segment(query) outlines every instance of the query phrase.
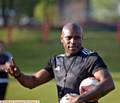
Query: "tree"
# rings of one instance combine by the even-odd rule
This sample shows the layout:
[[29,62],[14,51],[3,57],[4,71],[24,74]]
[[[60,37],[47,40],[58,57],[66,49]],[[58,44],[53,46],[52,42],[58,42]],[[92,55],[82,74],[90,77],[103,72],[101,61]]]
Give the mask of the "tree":
[[98,20],[106,21],[111,22],[116,22],[118,19],[118,13],[117,9],[118,7],[118,3],[120,3],[119,0],[108,0],[110,1],[102,0],[91,0],[92,4],[91,2],[92,6],[93,14],[92,12],[93,18],[94,18]]
[[39,21],[44,22],[48,21],[52,23],[56,18],[57,15],[53,15],[56,13],[57,14],[56,10],[57,2],[56,0],[40,0],[40,1],[36,6],[34,9],[34,13],[35,19],[36,17]]
[[34,7],[37,6],[35,5],[41,1],[39,0],[15,0],[16,4],[16,7],[19,13],[21,14],[25,14],[31,17],[33,17]]

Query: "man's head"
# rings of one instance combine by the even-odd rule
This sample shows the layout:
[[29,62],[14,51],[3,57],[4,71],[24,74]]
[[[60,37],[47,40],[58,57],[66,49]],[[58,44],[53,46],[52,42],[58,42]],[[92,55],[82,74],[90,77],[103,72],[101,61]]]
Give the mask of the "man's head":
[[0,40],[0,54],[3,54],[5,51],[5,46],[4,42]]
[[65,25],[64,26],[62,30],[61,39],[61,43],[62,43],[65,50],[65,54],[68,56],[70,56],[76,54],[82,47],[83,34],[83,30],[81,26],[79,24],[73,23],[68,23]]

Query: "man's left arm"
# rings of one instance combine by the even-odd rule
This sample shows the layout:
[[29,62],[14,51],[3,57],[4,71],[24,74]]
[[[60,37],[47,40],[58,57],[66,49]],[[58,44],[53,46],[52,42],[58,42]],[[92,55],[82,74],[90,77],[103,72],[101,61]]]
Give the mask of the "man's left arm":
[[98,99],[104,96],[114,89],[115,89],[115,86],[112,78],[111,75],[107,69],[104,69],[100,67],[96,69],[98,70],[94,73],[94,77],[98,80],[99,80],[99,85],[94,88],[90,91],[89,91],[84,94],[82,94],[78,97],[74,97],[76,98],[73,97],[69,97],[72,99],[70,100],[75,102],[70,102],[71,103],[83,103],[83,102],[95,99]]
[[111,75],[107,69],[104,69],[102,68],[100,66],[94,74],[94,76],[98,81],[99,79],[99,85],[95,87],[95,88],[88,92],[80,96],[80,99],[84,99],[82,100],[85,101],[91,100],[97,98],[98,99],[104,96],[114,89],[115,89],[115,86],[112,78]]
[[[115,89],[114,81],[113,80],[111,75],[108,70],[109,69],[104,69],[99,67],[97,71],[94,73],[94,77],[98,80],[99,80],[100,84],[99,83],[98,87],[95,88],[98,89],[98,94],[101,98],[102,97],[114,89]],[[97,91],[97,90],[96,89],[96,91]],[[100,90],[100,91],[99,92],[99,90]]]

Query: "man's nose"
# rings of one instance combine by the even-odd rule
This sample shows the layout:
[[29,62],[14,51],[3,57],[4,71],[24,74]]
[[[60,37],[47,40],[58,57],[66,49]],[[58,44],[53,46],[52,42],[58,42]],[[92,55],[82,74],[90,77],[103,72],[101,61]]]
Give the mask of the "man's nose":
[[75,43],[75,39],[73,38],[71,38],[70,42],[73,43]]

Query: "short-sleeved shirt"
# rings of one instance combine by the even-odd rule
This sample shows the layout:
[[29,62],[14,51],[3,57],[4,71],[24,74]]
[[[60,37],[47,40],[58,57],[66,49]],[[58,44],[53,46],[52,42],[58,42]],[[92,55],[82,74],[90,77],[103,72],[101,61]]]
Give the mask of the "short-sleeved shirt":
[[[79,86],[82,80],[88,77],[93,77],[95,72],[96,72],[99,67],[103,67],[101,68],[105,69],[107,68],[106,64],[105,64],[100,56],[96,52],[92,52],[91,50],[84,48],[82,48],[79,52],[71,57],[68,57],[63,54],[57,55],[51,58],[48,63],[45,67],[45,71],[46,69],[52,76],[53,74],[53,79],[54,77],[56,82],[58,94],[59,99],[61,99],[64,95],[68,93],[72,93],[79,94]],[[91,103],[95,103],[97,102],[93,102]]]
[[[10,53],[6,52],[5,53],[0,55],[0,65],[3,65],[7,62],[13,62],[11,61],[12,55]],[[3,83],[8,83],[8,74],[5,72],[4,71],[0,71],[0,84]]]

